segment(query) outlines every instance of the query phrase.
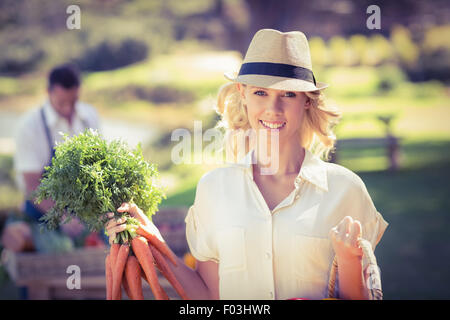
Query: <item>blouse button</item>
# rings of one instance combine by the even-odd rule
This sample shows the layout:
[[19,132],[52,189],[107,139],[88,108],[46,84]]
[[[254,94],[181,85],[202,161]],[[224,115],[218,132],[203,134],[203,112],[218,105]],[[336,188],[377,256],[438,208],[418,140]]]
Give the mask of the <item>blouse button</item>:
[[266,259],[271,259],[271,254],[268,252],[266,252]]
[[272,300],[274,297],[274,295],[272,291],[269,292],[269,296]]

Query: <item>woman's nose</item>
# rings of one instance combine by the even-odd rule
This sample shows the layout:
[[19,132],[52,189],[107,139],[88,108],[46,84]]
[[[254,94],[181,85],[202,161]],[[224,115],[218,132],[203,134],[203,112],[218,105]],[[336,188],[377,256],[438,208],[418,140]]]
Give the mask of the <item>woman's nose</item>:
[[273,97],[269,99],[268,99],[267,103],[265,107],[265,112],[268,113],[278,114],[282,113],[282,100],[277,97]]

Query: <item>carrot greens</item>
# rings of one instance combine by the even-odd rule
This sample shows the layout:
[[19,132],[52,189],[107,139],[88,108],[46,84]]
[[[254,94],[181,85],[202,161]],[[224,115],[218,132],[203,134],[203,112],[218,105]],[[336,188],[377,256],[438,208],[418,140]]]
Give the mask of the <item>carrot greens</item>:
[[[55,205],[40,219],[49,229],[53,229],[77,216],[91,231],[98,231],[103,229],[107,219],[104,213],[115,212],[117,218],[123,215],[115,211],[124,202],[134,202],[150,218],[157,211],[158,205],[164,196],[162,189],[156,183],[158,172],[156,166],[145,161],[139,144],[133,151],[125,142],[118,140],[108,142],[96,131],[89,129],[73,137],[64,136],[64,141],[56,146],[55,155],[50,166],[46,168],[39,187],[35,195],[37,204],[46,199],[54,200]],[[123,233],[119,240],[124,241],[135,234]],[[126,220],[130,226],[138,225],[131,217]],[[133,232],[134,228],[129,228],[128,232]]]

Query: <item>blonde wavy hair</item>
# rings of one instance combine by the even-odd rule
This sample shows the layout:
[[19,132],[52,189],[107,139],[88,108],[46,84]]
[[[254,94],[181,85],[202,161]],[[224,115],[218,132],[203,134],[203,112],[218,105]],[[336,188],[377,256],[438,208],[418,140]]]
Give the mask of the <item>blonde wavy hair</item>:
[[[311,107],[306,109],[302,122],[299,134],[299,141],[301,146],[325,160],[329,160],[330,153],[335,149],[336,136],[333,131],[334,127],[339,121],[341,117],[341,113],[337,107],[326,102],[325,97],[322,91],[314,91],[312,92],[304,92],[311,102]],[[216,127],[225,131],[225,138],[224,142],[226,150],[232,154],[234,159],[238,160],[238,134],[235,132],[244,132],[251,128],[247,115],[247,106],[242,102],[240,93],[235,83],[231,82],[224,85],[219,89],[217,100],[216,111],[221,117]],[[246,141],[245,148],[245,152],[248,152],[250,148],[250,142]]]

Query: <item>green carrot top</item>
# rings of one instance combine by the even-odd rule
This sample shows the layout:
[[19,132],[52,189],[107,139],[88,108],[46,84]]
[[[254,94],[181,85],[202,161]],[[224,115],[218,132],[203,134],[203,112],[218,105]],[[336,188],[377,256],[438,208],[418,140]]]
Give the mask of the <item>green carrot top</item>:
[[55,206],[40,218],[48,229],[55,229],[62,223],[68,222],[72,217],[77,217],[93,231],[98,231],[102,229],[106,221],[105,213],[114,212],[124,202],[132,202],[141,208],[149,218],[157,211],[158,205],[164,196],[162,188],[157,185],[158,172],[156,165],[146,162],[143,156],[140,144],[133,150],[124,142],[120,140],[108,142],[95,130],[89,129],[73,137],[64,136],[64,141],[55,147],[55,155],[52,160],[52,165],[46,168],[40,184],[34,195],[38,204],[45,199],[54,200]]

